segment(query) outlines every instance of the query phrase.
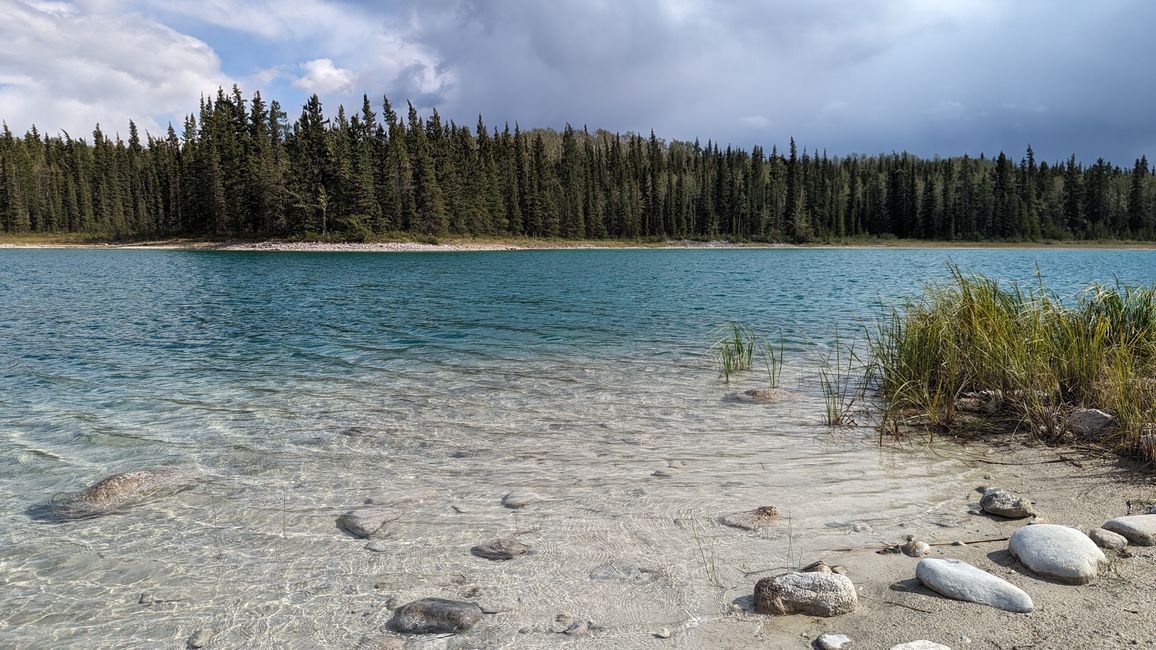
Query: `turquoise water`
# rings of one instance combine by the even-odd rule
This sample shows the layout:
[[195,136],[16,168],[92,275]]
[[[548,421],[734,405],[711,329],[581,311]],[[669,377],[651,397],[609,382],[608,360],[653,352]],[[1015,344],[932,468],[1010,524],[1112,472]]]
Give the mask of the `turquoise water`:
[[[848,526],[865,521],[881,537],[901,521],[916,527],[941,525],[945,477],[968,477],[971,467],[946,453],[871,446],[871,430],[831,431],[822,426],[811,360],[837,330],[855,333],[877,304],[910,295],[925,281],[947,277],[947,261],[1000,278],[1034,283],[1037,266],[1050,287],[1067,297],[1091,281],[1156,282],[1156,251],[1104,250],[785,249],[781,250],[595,250],[406,254],[192,252],[133,250],[0,250],[0,630],[6,647],[84,644],[157,646],[181,641],[199,627],[215,627],[225,647],[306,647],[350,645],[389,618],[375,597],[462,594],[445,576],[462,574],[486,596],[521,603],[482,632],[506,643],[520,626],[584,606],[629,640],[671,596],[653,585],[600,585],[586,596],[565,588],[602,561],[660,557],[681,604],[666,615],[709,611],[743,585],[739,563],[724,564],[720,596],[689,549],[704,538],[722,555],[787,558],[780,533],[741,536],[714,523],[714,514],[771,503],[794,511],[792,547],[814,552],[847,544]],[[204,479],[192,491],[102,519],[56,524],[35,521],[26,512],[55,493],[77,489],[113,472],[159,465],[193,467]],[[701,356],[713,327],[727,320],[744,320],[766,335],[783,332],[788,348],[785,386],[798,397],[786,404],[748,405],[728,398],[737,389],[759,384],[757,376],[724,386]],[[334,517],[368,498],[384,499],[405,511],[391,553],[374,554],[334,530]],[[535,529],[529,538],[540,553],[503,569],[468,555],[469,545],[511,530]],[[508,489],[533,489],[547,499],[532,511],[513,513],[496,504]],[[136,603],[143,591],[175,603],[145,607]]]

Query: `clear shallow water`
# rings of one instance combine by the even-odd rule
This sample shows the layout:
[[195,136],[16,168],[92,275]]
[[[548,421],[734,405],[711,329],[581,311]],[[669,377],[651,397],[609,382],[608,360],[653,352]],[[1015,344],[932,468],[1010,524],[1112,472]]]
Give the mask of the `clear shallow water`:
[[[608,645],[639,644],[654,626],[684,627],[719,613],[754,583],[744,572],[812,560],[825,550],[876,542],[954,522],[956,501],[975,471],[950,448],[877,448],[869,430],[826,430],[807,348],[826,345],[836,326],[854,332],[876,303],[912,293],[927,279],[946,277],[946,260],[1002,278],[1033,282],[1037,263],[1049,285],[1066,297],[1090,281],[1156,282],[1156,251],[834,249],[830,250],[543,251],[440,254],[322,254],[67,250],[0,250],[0,646],[173,647],[201,626],[220,631],[213,647],[349,647],[387,621],[386,600],[435,595],[501,604],[512,611],[487,618],[472,638],[479,647],[557,645],[558,636],[518,629],[547,627],[559,611],[590,618],[607,627]],[[193,490],[103,518],[49,525],[27,517],[27,508],[116,472],[167,464],[195,469],[204,478]],[[732,318],[787,338],[786,386],[797,398],[771,406],[736,403],[727,394],[759,383],[757,375],[725,387],[700,357],[712,327]],[[372,553],[334,527],[336,515],[371,498],[393,504],[401,514],[384,553]],[[718,514],[776,504],[791,522],[756,534],[720,527]],[[496,564],[468,555],[472,544],[515,531],[537,554]],[[612,560],[657,570],[646,583],[591,581],[590,570]],[[547,500],[517,513],[498,504],[510,489],[532,489]]]

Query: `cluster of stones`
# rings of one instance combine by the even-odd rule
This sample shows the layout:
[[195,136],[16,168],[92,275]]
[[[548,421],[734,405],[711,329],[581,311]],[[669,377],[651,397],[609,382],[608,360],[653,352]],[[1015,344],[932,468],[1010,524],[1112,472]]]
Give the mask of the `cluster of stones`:
[[[1102,548],[1122,551],[1129,545],[1156,546],[1156,513],[1116,517],[1088,534],[1071,527],[1045,523],[1031,523],[1016,530],[1008,539],[1008,549],[1011,555],[1036,575],[1061,584],[1084,585],[1094,580],[1107,561]],[[856,589],[846,576],[831,573],[821,562],[816,572],[797,572],[762,579],[755,585],[755,608],[758,612],[777,615],[794,614],[829,617],[850,613],[857,607]],[[921,585],[947,598],[979,604],[1015,613],[1030,613],[1035,607],[1030,594],[1001,578],[962,560],[946,558],[922,558],[916,566],[916,578]],[[1033,504],[1028,500],[1005,490],[985,489],[979,511],[1002,518],[1021,519],[1037,516]],[[844,635],[827,633],[815,639],[812,647],[824,650],[850,648],[853,641]],[[906,544],[889,547],[883,551],[922,557],[931,549],[928,545],[909,538]],[[936,650],[948,647],[926,640],[919,640],[895,646],[891,650]]]

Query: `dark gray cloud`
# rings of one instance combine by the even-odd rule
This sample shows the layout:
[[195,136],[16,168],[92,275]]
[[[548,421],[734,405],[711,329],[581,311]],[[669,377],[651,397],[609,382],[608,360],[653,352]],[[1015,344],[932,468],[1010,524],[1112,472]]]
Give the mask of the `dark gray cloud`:
[[812,148],[825,148],[833,153],[907,151],[923,155],[1009,151],[1018,157],[1029,142],[1043,158],[1107,156],[1121,163],[1156,150],[1156,121],[1150,115],[1156,100],[1156,69],[1146,63],[1147,33],[1156,22],[1156,4],[1140,0],[1113,0],[1098,3],[875,0],[852,2],[591,2],[587,0],[456,2],[415,3],[413,39],[437,53],[443,66],[454,73],[440,111],[464,119],[479,111],[492,120],[520,120],[523,124],[560,126],[565,122],[622,130],[655,131],[666,137],[713,139],[740,145],[783,143],[792,135]]

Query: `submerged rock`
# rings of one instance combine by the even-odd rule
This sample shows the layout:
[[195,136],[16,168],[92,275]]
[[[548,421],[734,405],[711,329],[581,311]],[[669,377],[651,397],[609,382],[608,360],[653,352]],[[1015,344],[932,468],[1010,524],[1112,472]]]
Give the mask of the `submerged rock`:
[[591,621],[579,620],[570,624],[562,633],[571,636],[585,636],[590,633]]
[[798,614],[825,617],[830,617],[850,613],[857,608],[858,602],[856,590],[850,579],[841,574],[817,572],[784,574],[759,580],[754,589],[754,604],[756,612],[775,615]]
[[529,550],[529,547],[513,538],[500,538],[477,545],[471,548],[471,553],[475,556],[486,559],[499,561],[510,560],[518,556],[526,554]]
[[1019,528],[1009,539],[1009,552],[1034,573],[1067,584],[1086,584],[1097,576],[1100,565],[1107,562],[1103,552],[1082,532],[1073,528],[1051,524],[1037,524]]
[[987,513],[1010,518],[1025,518],[1034,514],[1031,502],[1013,493],[998,489],[986,489],[980,502],[980,507]]
[[359,641],[356,650],[404,650],[405,646],[405,640],[401,638],[383,635],[364,635]]
[[537,502],[541,501],[541,497],[533,493],[521,491],[513,491],[506,494],[502,499],[501,503],[504,507],[512,509],[520,509]]
[[1070,414],[1066,422],[1067,428],[1077,435],[1098,435],[1114,423],[1114,416],[1097,409],[1077,409]]
[[768,402],[781,401],[791,398],[791,393],[783,389],[775,387],[761,387],[740,392],[734,396],[741,401],[758,402]]
[[211,641],[215,633],[214,629],[208,628],[203,628],[193,633],[186,642],[187,648],[198,649],[204,647]]
[[456,633],[470,629],[481,619],[483,614],[480,608],[473,603],[437,598],[424,598],[403,605],[397,609],[389,623],[389,627],[398,632],[413,634],[446,633]]
[[719,521],[724,525],[745,530],[756,531],[772,524],[779,519],[779,512],[775,506],[762,506],[752,510],[729,514],[721,517]]
[[400,514],[395,511],[379,508],[366,508],[362,509],[349,511],[338,518],[336,523],[339,528],[358,538],[370,538],[380,533],[385,525],[400,518]]
[[600,565],[590,571],[589,577],[594,580],[612,580],[639,583],[650,583],[659,577],[659,572],[656,570],[637,566],[626,561],[617,561]]
[[1122,550],[1128,546],[1128,539],[1122,535],[1102,528],[1091,530],[1088,537],[1098,546],[1103,549]]
[[28,511],[29,516],[44,521],[60,521],[90,518],[105,515],[155,499],[171,496],[192,487],[198,481],[198,474],[190,470],[173,467],[162,467],[114,474],[81,491],[58,494],[47,504],[35,506]]
[[1103,525],[1104,529],[1121,535],[1126,538],[1129,543],[1139,546],[1156,546],[1156,514],[1146,514],[1120,517],[1110,520]]
[[961,560],[928,558],[920,561],[916,568],[916,576],[920,583],[932,590],[949,598],[985,605],[999,609],[1019,613],[1031,612],[1034,608],[1033,602],[1027,593],[1008,582]]

